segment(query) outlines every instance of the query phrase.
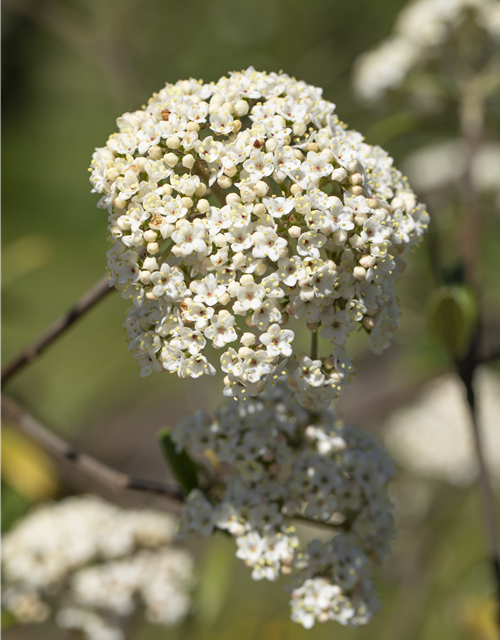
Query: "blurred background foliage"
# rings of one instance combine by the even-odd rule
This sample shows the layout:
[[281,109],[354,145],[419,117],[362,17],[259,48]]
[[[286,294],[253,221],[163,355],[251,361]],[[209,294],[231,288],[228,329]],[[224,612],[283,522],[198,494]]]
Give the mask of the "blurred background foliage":
[[[324,96],[337,104],[338,115],[351,126],[365,133],[368,142],[383,145],[404,168],[421,148],[457,138],[457,111],[447,103],[428,109],[429,101],[396,98],[369,109],[356,102],[351,86],[352,66],[357,56],[387,36],[405,0],[359,0],[350,3],[337,0],[224,0],[177,2],[170,0],[4,0],[2,13],[3,129],[3,362],[31,341],[105,272],[106,214],[95,207],[98,198],[90,193],[87,169],[94,147],[103,145],[121,113],[139,108],[162,84],[193,76],[210,82],[231,70],[255,66],[258,70],[283,71],[324,88]],[[383,608],[368,627],[350,630],[333,623],[306,631],[289,621],[288,597],[279,584],[253,583],[247,569],[234,558],[234,544],[223,536],[189,542],[199,561],[199,584],[193,616],[181,627],[170,632],[136,621],[130,640],[173,638],[194,640],[292,640],[329,638],[403,640],[495,640],[493,592],[485,552],[477,493],[472,485],[453,486],[442,481],[421,478],[402,467],[394,486],[399,531],[392,558],[376,575]],[[121,331],[126,304],[113,294],[68,332],[48,352],[9,383],[8,392],[27,406],[39,419],[89,453],[129,473],[161,480],[168,473],[154,434],[196,408],[213,408],[218,402],[221,380],[181,381],[166,374],[141,379]],[[400,287],[402,322],[393,347],[381,357],[371,355],[361,334],[353,339],[359,375],[339,405],[340,416],[382,433],[393,410],[417,400],[423,383],[450,369],[448,357],[427,328],[425,308],[436,286],[432,260],[437,244],[447,270],[457,269],[457,230],[463,207],[455,183],[418,196],[429,203],[435,227],[417,254],[411,254]],[[70,469],[52,461],[9,426],[3,426],[2,527],[5,531],[36,502],[80,491],[104,492]],[[482,195],[480,266],[486,343],[494,344],[500,323],[500,282],[498,264],[500,221],[498,196],[489,190]],[[58,639],[63,632],[45,624],[32,628],[11,626],[4,631],[6,640]],[[488,141],[499,142],[498,113],[488,118]],[[144,498],[120,496],[119,501],[131,504]]]

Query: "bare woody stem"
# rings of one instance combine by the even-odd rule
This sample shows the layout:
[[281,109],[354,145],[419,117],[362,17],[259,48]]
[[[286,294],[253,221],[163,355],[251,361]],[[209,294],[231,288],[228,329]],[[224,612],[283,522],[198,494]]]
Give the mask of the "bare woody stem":
[[7,383],[10,378],[38,356],[80,318],[111,292],[115,289],[109,286],[108,276],[107,275],[102,278],[89,290],[84,294],[72,308],[56,320],[44,333],[12,360],[2,369],[1,376],[1,383],[2,387]]
[[21,431],[45,450],[57,458],[68,462],[80,471],[113,491],[133,490],[160,495],[179,503],[184,501],[183,494],[176,488],[168,484],[130,476],[114,469],[92,457],[79,451],[49,430],[43,425],[26,410],[9,397],[2,396],[2,416],[11,423],[15,424]]

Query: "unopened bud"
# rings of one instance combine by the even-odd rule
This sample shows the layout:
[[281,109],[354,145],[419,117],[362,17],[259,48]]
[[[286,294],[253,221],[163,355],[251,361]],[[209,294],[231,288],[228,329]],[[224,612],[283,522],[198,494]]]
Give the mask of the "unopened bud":
[[228,168],[224,169],[224,171],[225,175],[229,177],[233,177],[235,176],[237,172],[237,168],[235,167],[230,167],[232,168]]
[[[230,302],[231,298],[229,294],[230,293],[225,292],[223,295],[218,298],[218,302],[222,305],[224,306],[228,304]],[[219,316],[221,312],[220,310],[219,314]]]
[[366,276],[366,269],[361,266],[357,266],[353,269],[353,273],[354,277],[360,280],[364,279]]
[[278,144],[275,138],[271,138],[267,140],[265,146],[267,152],[272,152],[277,148]]
[[199,131],[200,129],[200,125],[196,122],[191,121],[187,123],[186,128],[187,130],[194,131]]
[[365,317],[363,320],[363,324],[366,329],[371,330],[374,328],[375,324],[374,320],[373,319],[369,317]]
[[155,159],[159,159],[162,155],[163,151],[160,146],[156,145],[154,145],[149,148],[148,154],[151,158]]
[[362,194],[363,192],[363,187],[359,185],[350,185],[352,186],[348,187],[349,192],[353,194],[354,196],[358,196]]
[[312,332],[316,331],[319,328],[320,324],[321,323],[314,322],[316,323],[311,322],[307,322],[306,325],[308,330]]
[[197,207],[196,207],[199,212],[203,214],[208,212],[210,209],[210,203],[205,199],[200,199],[197,204]]
[[155,255],[159,250],[159,244],[156,242],[151,242],[147,244],[147,249],[148,253]]
[[247,114],[249,110],[249,105],[247,101],[243,100],[238,100],[234,106],[234,110],[235,114],[239,117],[241,117]]
[[242,201],[241,200],[240,196],[236,193],[231,193],[226,196],[226,203],[229,204],[238,204]]
[[366,213],[359,213],[355,216],[354,220],[357,226],[363,226],[365,223],[367,219],[367,217]]
[[343,230],[337,230],[333,235],[333,239],[336,245],[339,246],[343,245],[346,241],[348,236],[346,232]]
[[257,203],[253,208],[253,213],[258,216],[262,216],[266,214],[267,212],[266,207],[261,203]]
[[144,232],[144,239],[149,243],[155,242],[157,239],[157,233],[152,230],[148,230]]
[[372,256],[363,256],[359,261],[360,265],[367,269],[372,267],[375,263],[376,262],[376,258]]
[[226,189],[230,188],[232,184],[232,181],[230,177],[226,176],[222,176],[216,180],[218,184],[221,188]]
[[269,188],[267,184],[263,181],[258,181],[255,186],[255,188],[256,192],[259,197],[263,197],[267,195]]
[[240,278],[240,282],[242,286],[246,286],[251,284],[254,283],[254,278],[252,274],[245,274]]
[[166,139],[166,146],[172,149],[177,149],[180,147],[181,141],[179,137],[175,135],[171,136]]
[[173,167],[177,164],[178,160],[178,158],[176,154],[172,153],[167,153],[163,158],[165,162],[168,166]]
[[190,209],[193,205],[193,201],[190,197],[184,196],[186,197],[182,197],[181,202],[183,207]]
[[188,169],[192,169],[195,163],[195,159],[193,155],[189,154],[188,154],[183,157],[182,164],[184,164],[182,165]]
[[302,123],[294,123],[292,126],[292,131],[294,136],[303,136],[307,129],[307,125]]
[[301,228],[297,226],[293,226],[289,228],[288,232],[291,238],[299,238],[302,232]]
[[267,270],[267,267],[265,263],[263,262],[262,262],[256,267],[254,272],[257,277],[261,276],[265,274]]
[[293,195],[296,195],[302,192],[302,191],[301,187],[297,184],[293,184],[290,190]]
[[255,344],[256,340],[255,334],[247,332],[245,333],[244,333],[240,339],[241,345],[242,343],[245,347],[249,347]]

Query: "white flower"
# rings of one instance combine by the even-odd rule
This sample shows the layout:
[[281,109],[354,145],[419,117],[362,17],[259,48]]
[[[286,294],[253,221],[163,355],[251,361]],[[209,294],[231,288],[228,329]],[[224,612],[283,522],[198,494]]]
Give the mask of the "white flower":
[[[208,84],[192,80],[168,84],[153,96],[143,110],[125,114],[117,120],[118,132],[93,154],[90,179],[93,190],[103,195],[97,206],[108,209],[112,249],[107,253],[110,281],[136,309],[156,307],[153,323],[143,316],[127,323],[130,349],[141,368],[141,376],[164,368],[184,377],[213,372],[200,341],[187,344],[178,332],[185,324],[220,348],[234,341],[236,355],[244,343],[238,341],[237,316],[260,335],[275,323],[282,329],[290,316],[316,330],[318,323],[336,345],[343,345],[356,326],[369,332],[372,349],[377,353],[388,347],[398,319],[397,280],[403,269],[403,256],[422,239],[430,218],[385,150],[366,144],[361,134],[346,128],[335,115],[335,105],[323,99],[321,89],[283,74],[266,74],[250,68]],[[303,383],[299,376],[294,394],[306,407],[326,405],[343,391],[351,378],[321,365],[316,384]],[[266,373],[241,377],[242,358],[238,374],[228,370],[223,393],[243,399],[262,392],[266,377],[280,379],[273,362]],[[341,330],[327,318],[346,312]],[[227,311],[235,321],[224,320],[227,331],[217,324]],[[422,32],[429,30],[426,22],[419,18]]]
[[282,329],[279,324],[274,324],[268,328],[266,333],[261,334],[260,337],[261,342],[267,347],[267,352],[273,357],[281,355],[287,357],[291,356],[292,352],[291,344],[294,338],[294,331]]
[[218,348],[224,347],[228,342],[233,342],[238,338],[234,328],[235,318],[227,312],[222,312],[218,315],[214,315],[211,319],[211,324],[204,332],[205,336],[212,341],[214,346]]

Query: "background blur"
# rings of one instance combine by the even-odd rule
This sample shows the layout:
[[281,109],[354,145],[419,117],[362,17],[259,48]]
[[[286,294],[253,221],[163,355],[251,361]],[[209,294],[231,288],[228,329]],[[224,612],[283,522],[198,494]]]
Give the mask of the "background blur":
[[[351,86],[352,65],[357,56],[387,36],[405,0],[312,0],[192,1],[152,0],[4,0],[2,29],[3,113],[3,363],[33,339],[105,273],[106,213],[96,208],[97,196],[90,193],[87,169],[94,147],[104,145],[120,113],[138,108],[166,82],[192,77],[215,80],[229,71],[254,66],[260,70],[285,72],[324,88],[324,96],[335,103],[341,119],[365,134],[368,142],[383,145],[420,185],[418,171],[429,164],[414,152],[457,138],[457,116],[450,104],[429,109],[429,102],[390,100],[371,110],[356,102]],[[494,639],[493,602],[477,493],[469,477],[450,482],[446,473],[422,473],[410,465],[401,465],[394,487],[399,532],[391,559],[375,576],[384,608],[366,628],[350,630],[333,623],[306,631],[289,621],[288,596],[280,584],[256,583],[235,556],[233,542],[222,537],[188,541],[199,561],[198,605],[189,621],[172,632],[136,621],[130,639],[242,640],[363,639],[405,640]],[[8,385],[7,392],[27,406],[40,420],[87,452],[126,472],[154,479],[165,479],[167,471],[155,439],[155,432],[197,408],[212,408],[219,402],[221,379],[182,380],[166,374],[141,379],[121,331],[127,302],[113,293]],[[411,254],[400,287],[402,323],[392,348],[381,357],[371,355],[362,337],[353,342],[359,374],[339,406],[341,416],[381,433],[394,432],[398,417],[409,421],[406,405],[425,423],[428,397],[436,387],[432,380],[451,369],[446,354],[427,330],[425,306],[437,284],[431,266],[437,242],[433,231],[416,254]],[[2,526],[6,531],[32,504],[71,493],[102,490],[68,468],[48,461],[6,424],[4,444]],[[500,283],[497,248],[500,235],[500,206],[497,190],[483,192],[480,261],[487,341],[494,342],[500,326]],[[456,267],[455,240],[461,206],[453,181],[431,193],[419,192],[434,219],[446,268]],[[7,627],[4,640],[58,639],[64,636],[55,626]],[[494,363],[482,375],[490,386],[489,429],[499,431],[499,384]],[[487,119],[488,141],[499,143],[498,111]],[[460,415],[460,394],[434,394],[434,403],[447,400]],[[445,406],[434,422],[437,431],[449,412]],[[121,503],[144,502],[144,497],[122,496]],[[454,455],[442,437],[443,456]],[[463,461],[450,459],[442,464],[456,468]]]

